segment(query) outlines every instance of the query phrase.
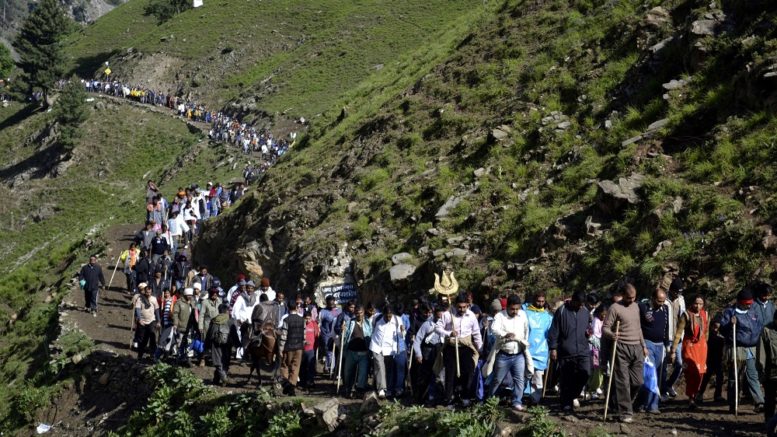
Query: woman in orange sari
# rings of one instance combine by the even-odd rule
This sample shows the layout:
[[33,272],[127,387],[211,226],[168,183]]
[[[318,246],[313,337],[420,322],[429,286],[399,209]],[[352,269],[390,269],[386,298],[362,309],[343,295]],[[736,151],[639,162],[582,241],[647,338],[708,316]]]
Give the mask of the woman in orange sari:
[[698,295],[693,298],[687,311],[682,314],[679,320],[669,359],[674,362],[674,353],[682,340],[682,355],[686,384],[686,394],[689,399],[689,408],[694,410],[697,406],[695,400],[700,388],[703,377],[706,372],[707,348],[707,339],[709,332],[709,322],[707,313],[704,309],[705,302],[702,296]]

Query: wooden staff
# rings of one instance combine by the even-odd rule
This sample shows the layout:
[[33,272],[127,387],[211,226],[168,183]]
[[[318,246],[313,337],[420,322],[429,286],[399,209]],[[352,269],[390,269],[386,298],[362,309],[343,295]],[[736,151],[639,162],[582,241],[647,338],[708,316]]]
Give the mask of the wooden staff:
[[459,339],[458,334],[455,338],[455,351],[456,369],[456,373],[457,379],[461,377],[460,367],[459,348]]
[[116,261],[116,262],[113,273],[110,279],[107,289],[110,289],[113,280],[116,273],[117,267],[118,269],[118,264],[120,260],[121,257],[119,256]]
[[736,330],[736,323],[735,318],[732,322],[733,338],[733,353],[734,375],[734,386],[735,392],[734,405],[734,409],[735,417],[738,417],[739,392],[738,387],[738,370],[737,353]]
[[338,367],[337,382],[337,386],[336,393],[339,393],[341,382],[342,364],[344,352],[345,330],[345,322],[343,322],[341,330],[341,344],[339,360]]
[[134,338],[135,322],[135,308],[133,304],[131,311],[132,311],[131,316],[131,335],[129,343],[129,348],[131,351]]
[[411,372],[412,366],[414,359],[413,342],[414,344],[415,335],[412,335],[410,343],[411,345],[409,353],[407,373],[405,380],[409,389],[411,396],[413,395],[413,385],[411,381],[412,376]]
[[337,346],[337,342],[336,340],[335,342],[333,338],[333,351],[332,359],[330,363],[330,369],[329,373],[330,379],[333,378],[334,374],[334,366],[336,358]]
[[548,364],[544,377],[542,396],[543,399],[545,397],[548,380],[550,372],[551,372],[553,360],[549,358]]
[[604,412],[604,421],[606,421],[610,397],[612,383],[614,372],[614,366],[616,355],[617,346],[619,330],[619,325],[620,321],[616,321],[615,339],[613,345],[612,356],[610,364],[610,372],[609,379],[606,396],[606,400]]

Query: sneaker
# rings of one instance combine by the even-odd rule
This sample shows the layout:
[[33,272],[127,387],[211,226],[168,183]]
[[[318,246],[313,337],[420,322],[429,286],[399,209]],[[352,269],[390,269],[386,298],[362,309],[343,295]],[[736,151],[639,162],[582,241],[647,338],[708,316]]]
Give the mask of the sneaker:
[[659,414],[661,413],[659,409],[657,408],[648,410],[647,409],[647,413],[652,414]]
[[674,398],[677,396],[677,392],[675,391],[674,387],[670,387],[667,394],[670,398]]
[[596,400],[600,399],[600,394],[596,393],[592,393],[594,394],[591,394],[591,398],[592,400]]
[[596,395],[600,396],[600,397],[604,395],[604,393],[602,389],[600,388],[598,388],[595,393]]
[[97,311],[95,310],[93,311],[92,312],[92,316],[96,318],[97,316]]
[[386,398],[386,394],[385,390],[380,389],[378,393],[378,398],[380,399],[384,399]]
[[133,342],[132,344],[132,348],[135,349],[139,348],[138,347],[138,342]]
[[632,416],[624,416],[619,420],[623,423],[632,423],[633,421],[633,420]]
[[515,404],[512,406],[512,410],[516,412],[521,412],[525,411],[525,407],[523,405],[519,404]]
[[573,406],[574,408],[578,408],[580,407],[580,403],[578,399],[574,399],[573,402]]
[[755,413],[759,413],[763,412],[764,408],[764,405],[761,403],[755,405],[754,410]]

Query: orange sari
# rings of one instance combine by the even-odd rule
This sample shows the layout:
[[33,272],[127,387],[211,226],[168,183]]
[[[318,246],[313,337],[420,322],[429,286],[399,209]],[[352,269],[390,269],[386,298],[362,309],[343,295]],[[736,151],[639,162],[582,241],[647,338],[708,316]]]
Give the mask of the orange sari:
[[685,313],[687,320],[685,328],[685,335],[682,345],[682,356],[686,382],[686,394],[689,398],[693,398],[699,391],[703,377],[707,369],[706,363],[707,357],[707,342],[706,337],[708,333],[709,325],[707,313],[702,309],[699,314],[695,314],[689,311]]

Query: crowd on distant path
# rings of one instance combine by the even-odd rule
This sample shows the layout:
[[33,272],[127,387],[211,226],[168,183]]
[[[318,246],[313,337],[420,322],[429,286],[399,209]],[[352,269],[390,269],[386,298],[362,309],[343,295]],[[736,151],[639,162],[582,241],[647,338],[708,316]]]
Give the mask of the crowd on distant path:
[[[737,294],[736,302],[712,314],[700,294],[686,302],[686,285],[678,276],[666,288],[658,286],[639,302],[636,287],[627,281],[606,293],[577,291],[551,305],[542,291],[521,296],[505,293],[493,298],[441,289],[404,303],[337,302],[334,296],[326,296],[321,306],[311,294],[288,295],[272,288],[269,278],[240,273],[230,285],[211,274],[206,265],[193,266],[185,255],[202,222],[218,214],[243,195],[243,187],[226,188],[217,184],[179,189],[168,202],[152,181],[147,182],[146,225],[119,258],[135,311],[132,345],[140,362],[167,361],[183,365],[214,366],[213,384],[235,385],[228,371],[236,361],[248,363],[260,383],[263,375],[281,392],[294,396],[299,388],[309,390],[324,378],[337,381],[337,395],[352,397],[374,392],[378,398],[402,399],[429,406],[463,407],[496,396],[518,413],[527,405],[547,403],[547,392],[559,393],[561,413],[572,416],[582,402],[610,401],[605,407],[625,423],[631,423],[638,412],[661,416],[660,405],[680,396],[673,388],[684,375],[688,410],[702,409],[710,401],[704,397],[708,385],[714,385],[713,403],[727,403],[732,413],[745,414],[743,391],[745,386],[754,412],[773,424],[777,391],[777,327],[771,285],[755,281]],[[106,283],[94,256],[80,273],[88,309],[97,315],[96,291]]]
[[[208,136],[213,141],[227,143],[239,148],[245,155],[253,152],[261,154],[261,159],[257,164],[248,166],[243,176],[250,181],[256,179],[271,166],[292,147],[297,136],[297,132],[291,132],[287,137],[277,138],[267,129],[259,129],[221,111],[210,110],[202,103],[190,101],[174,94],[161,92],[145,87],[123,83],[117,80],[81,79],[86,91],[131,100],[139,103],[168,108],[180,117],[187,120],[209,124]],[[59,87],[65,86],[63,80]]]

